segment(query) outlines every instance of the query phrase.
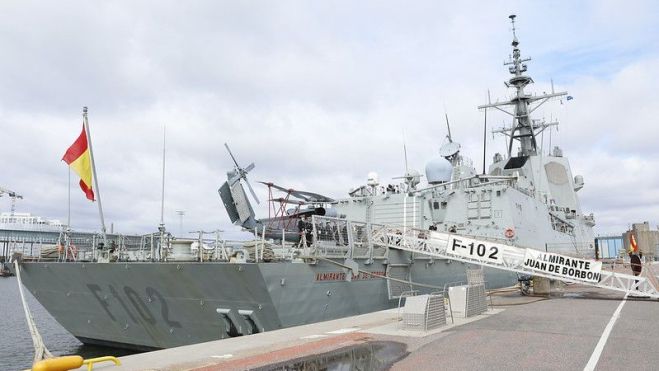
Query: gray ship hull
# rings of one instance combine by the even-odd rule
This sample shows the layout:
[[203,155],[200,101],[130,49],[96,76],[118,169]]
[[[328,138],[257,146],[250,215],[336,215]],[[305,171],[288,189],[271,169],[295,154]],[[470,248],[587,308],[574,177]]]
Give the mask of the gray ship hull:
[[[21,270],[23,283],[60,324],[84,343],[104,345],[144,350],[173,347],[328,320],[396,307],[398,299],[390,299],[392,281],[363,274],[346,281],[344,269],[328,261],[319,260],[316,264],[283,262],[279,263],[199,263],[189,262],[167,263],[22,263]],[[413,287],[422,291],[439,291],[447,282],[466,281],[465,270],[467,264],[418,258],[401,270],[414,282],[438,287]],[[514,285],[518,277],[506,271],[485,271],[488,288]],[[377,274],[386,274],[387,266],[382,260],[366,265],[360,264],[360,269]],[[400,256],[409,262],[409,254]]]

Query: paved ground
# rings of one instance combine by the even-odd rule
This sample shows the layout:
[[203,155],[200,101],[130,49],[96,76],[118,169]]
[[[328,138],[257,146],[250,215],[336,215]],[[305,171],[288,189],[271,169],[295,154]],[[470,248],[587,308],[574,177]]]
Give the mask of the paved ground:
[[[124,357],[121,369],[140,370],[146,369],[175,370],[195,369],[199,370],[268,368],[275,364],[286,364],[291,360],[346,349],[386,341],[401,343],[406,351],[392,358],[397,360],[392,366],[392,370],[518,370],[522,369],[545,370],[620,370],[624,369],[645,370],[659,370],[659,301],[653,300],[629,298],[623,302],[623,295],[575,285],[566,288],[563,296],[550,298],[522,297],[516,292],[504,292],[492,298],[496,308],[487,314],[467,320],[457,319],[455,324],[424,334],[414,331],[402,331],[396,319],[397,311],[386,311],[260,334]],[[363,355],[352,352],[349,357],[359,360],[364,366]],[[98,366],[97,370],[120,368]],[[619,317],[613,316],[619,309]]]
[[591,354],[619,301],[569,298],[557,298],[508,308],[500,314],[456,328],[450,335],[434,341],[415,350],[407,357],[394,365],[393,370],[423,369],[426,364],[441,365],[440,369],[451,370],[501,370],[514,369],[581,370],[588,362]]

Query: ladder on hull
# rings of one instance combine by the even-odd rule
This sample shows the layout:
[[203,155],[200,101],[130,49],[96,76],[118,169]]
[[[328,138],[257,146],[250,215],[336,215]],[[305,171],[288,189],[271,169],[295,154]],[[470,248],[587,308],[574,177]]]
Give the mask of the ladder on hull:
[[659,292],[656,286],[656,278],[648,267],[644,267],[644,275],[637,276],[609,271],[601,269],[602,263],[592,260],[576,258],[525,248],[518,247],[460,236],[461,235],[411,229],[401,232],[400,228],[386,227],[373,234],[373,243],[391,248],[427,255],[438,258],[455,260],[482,266],[573,283],[577,283],[625,293],[631,296],[640,296],[659,299]]

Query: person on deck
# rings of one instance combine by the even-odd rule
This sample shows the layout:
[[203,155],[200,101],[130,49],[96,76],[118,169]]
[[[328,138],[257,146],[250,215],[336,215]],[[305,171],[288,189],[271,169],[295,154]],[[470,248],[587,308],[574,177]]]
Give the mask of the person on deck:
[[306,217],[304,216],[302,216],[298,221],[297,225],[301,244],[306,237]]
[[631,267],[634,276],[639,276],[642,270],[641,256],[639,253],[635,253],[629,252]]
[[630,232],[629,235],[629,254],[632,272],[633,272],[634,276],[639,276],[642,270],[642,266],[641,259],[642,255],[639,250],[634,234]]
[[[635,252],[630,251],[629,253],[630,259],[630,263],[632,271],[634,276],[638,276],[641,274],[642,268],[641,258],[642,254]],[[640,280],[635,280],[635,285],[638,285],[639,281]],[[636,287],[636,290],[638,290],[638,287]]]

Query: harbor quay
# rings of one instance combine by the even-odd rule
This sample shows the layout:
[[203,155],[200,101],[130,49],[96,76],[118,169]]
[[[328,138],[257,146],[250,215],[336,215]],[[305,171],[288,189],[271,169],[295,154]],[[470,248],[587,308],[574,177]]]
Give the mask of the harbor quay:
[[98,364],[96,370],[175,370],[326,369],[343,365],[344,369],[441,370],[504,370],[535,369],[558,370],[617,370],[633,368],[637,370],[654,370],[659,362],[659,354],[655,351],[659,343],[659,313],[657,300],[633,297],[610,291],[574,284],[565,287],[547,296],[522,296],[517,290],[501,290],[490,294],[488,309],[485,313],[469,318],[451,317],[447,310],[447,325],[428,331],[403,329],[399,309],[393,309],[251,335],[121,357],[121,366]]

